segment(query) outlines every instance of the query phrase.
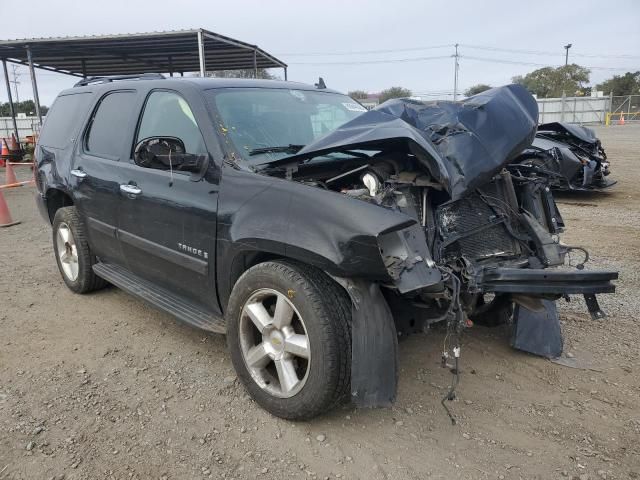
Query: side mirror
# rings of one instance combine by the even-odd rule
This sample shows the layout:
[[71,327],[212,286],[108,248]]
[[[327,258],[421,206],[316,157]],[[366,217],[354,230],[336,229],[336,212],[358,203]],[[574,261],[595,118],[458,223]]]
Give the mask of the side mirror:
[[170,170],[195,173],[201,173],[206,156],[186,153],[186,149],[183,141],[176,137],[150,137],[142,140],[134,147],[134,162],[142,167],[163,170]]

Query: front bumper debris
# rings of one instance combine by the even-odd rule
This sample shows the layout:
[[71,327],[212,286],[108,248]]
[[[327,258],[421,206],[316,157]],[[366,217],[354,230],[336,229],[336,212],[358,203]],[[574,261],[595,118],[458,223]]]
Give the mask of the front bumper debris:
[[476,275],[476,285],[480,292],[485,293],[493,292],[500,293],[519,293],[531,295],[549,295],[580,294],[615,293],[615,285],[610,281],[618,279],[618,272],[612,271],[557,270],[543,269],[495,268],[489,267],[482,270]]

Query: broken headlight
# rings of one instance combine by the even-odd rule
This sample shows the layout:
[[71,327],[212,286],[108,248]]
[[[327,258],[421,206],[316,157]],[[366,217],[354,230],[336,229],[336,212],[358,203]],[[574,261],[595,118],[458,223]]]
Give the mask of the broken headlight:
[[361,178],[361,180],[366,188],[367,188],[371,197],[375,197],[380,191],[382,187],[382,183],[378,176],[371,172],[366,172]]

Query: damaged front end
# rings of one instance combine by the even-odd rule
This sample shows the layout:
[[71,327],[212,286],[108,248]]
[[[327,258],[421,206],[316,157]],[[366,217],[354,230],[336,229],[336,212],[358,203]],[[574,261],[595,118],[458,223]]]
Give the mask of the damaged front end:
[[555,190],[576,191],[600,191],[611,187],[618,182],[609,179],[610,169],[610,163],[600,141],[593,130],[582,126],[558,122],[540,125],[531,146],[523,151],[514,163],[537,168],[548,176],[550,184]]
[[[617,272],[583,270],[589,254],[583,249],[562,244],[559,235],[565,226],[550,189],[549,176],[513,161],[533,142],[537,124],[537,103],[523,88],[513,85],[490,90],[459,103],[393,100],[359,116],[292,155],[260,166],[260,172],[349,197],[413,219],[412,224],[386,230],[377,236],[377,245],[387,273],[386,280],[368,282],[349,276],[333,276],[348,289],[353,301],[353,396],[358,405],[388,405],[395,396],[395,343],[380,333],[389,329],[388,315],[393,317],[393,329],[399,336],[420,330],[434,322],[446,322],[452,344],[443,354],[443,363],[460,355],[459,334],[472,321],[488,324],[511,318],[532,338],[531,320],[557,330],[557,335],[540,348],[517,339],[514,343],[544,356],[557,356],[563,350],[554,300],[573,294],[584,294],[593,317],[602,316],[594,294],[613,292]],[[567,255],[574,250],[584,259],[575,269],[549,269],[564,266]],[[349,216],[349,211],[335,213]]]

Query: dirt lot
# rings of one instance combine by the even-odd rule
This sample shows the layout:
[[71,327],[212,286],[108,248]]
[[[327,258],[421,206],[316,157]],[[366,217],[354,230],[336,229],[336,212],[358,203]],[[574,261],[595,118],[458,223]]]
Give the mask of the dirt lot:
[[210,335],[183,325],[114,288],[86,296],[76,296],[64,287],[53,258],[49,230],[35,210],[32,186],[4,192],[14,218],[23,222],[0,233],[0,479],[75,479],[296,478],[395,479],[458,478],[471,479],[640,478],[640,327],[637,321],[640,281],[640,125],[598,129],[612,162],[613,175],[621,183],[608,195],[562,195],[557,198],[569,229],[562,240],[587,247],[595,259],[589,266],[620,269],[619,294],[601,297],[601,305],[611,316],[605,321],[591,321],[579,297],[561,309],[567,350],[584,369],[569,368],[510,349],[506,329],[472,328],[465,336],[462,356],[463,368],[458,400],[450,404],[459,422],[453,427],[439,403],[450,380],[450,373],[438,366],[443,333],[437,331],[409,338],[401,344],[399,399],[393,409],[359,410],[346,406],[308,423],[293,423],[274,418],[254,405],[236,380],[222,336]]

